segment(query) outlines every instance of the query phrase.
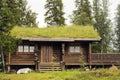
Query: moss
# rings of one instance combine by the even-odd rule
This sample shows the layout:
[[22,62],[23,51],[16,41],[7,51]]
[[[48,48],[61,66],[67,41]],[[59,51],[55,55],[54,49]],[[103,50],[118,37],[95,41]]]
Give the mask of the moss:
[[14,36],[18,37],[19,38],[26,37],[41,38],[100,38],[98,34],[94,29],[92,26],[79,26],[71,25],[73,26],[68,26],[56,27],[42,28],[35,28],[21,27],[17,27],[19,26],[14,27],[11,31],[11,35]]

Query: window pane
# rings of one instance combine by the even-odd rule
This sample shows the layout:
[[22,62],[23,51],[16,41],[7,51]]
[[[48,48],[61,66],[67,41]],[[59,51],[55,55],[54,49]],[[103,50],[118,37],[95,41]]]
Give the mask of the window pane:
[[34,52],[35,47],[34,46],[30,46],[30,52]]
[[80,47],[78,46],[75,47],[75,52],[80,52]]
[[70,46],[70,52],[74,52],[74,46]]
[[18,52],[23,52],[23,46],[18,46]]
[[24,52],[29,52],[29,48],[26,44],[24,47]]

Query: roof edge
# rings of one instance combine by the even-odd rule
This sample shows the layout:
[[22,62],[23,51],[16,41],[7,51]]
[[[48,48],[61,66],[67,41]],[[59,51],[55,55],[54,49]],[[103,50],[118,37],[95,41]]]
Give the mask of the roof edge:
[[32,38],[26,37],[24,38],[20,38],[23,40],[36,41],[62,41],[60,42],[65,41],[67,42],[68,41],[74,42],[72,41],[101,41],[101,38]]

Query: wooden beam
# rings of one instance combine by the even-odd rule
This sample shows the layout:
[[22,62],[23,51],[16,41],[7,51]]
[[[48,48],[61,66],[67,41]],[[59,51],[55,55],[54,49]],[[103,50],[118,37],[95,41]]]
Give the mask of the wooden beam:
[[64,63],[64,59],[65,49],[65,45],[66,44],[62,43],[62,59]]
[[8,56],[8,63],[10,66],[11,60],[11,53],[9,51]]
[[65,70],[65,62],[64,58],[65,52],[65,45],[66,44],[62,43],[62,57],[61,66],[62,70]]
[[92,67],[91,66],[92,62],[90,61],[92,61],[91,52],[92,54],[91,49],[91,43],[89,43],[89,65],[91,70]]

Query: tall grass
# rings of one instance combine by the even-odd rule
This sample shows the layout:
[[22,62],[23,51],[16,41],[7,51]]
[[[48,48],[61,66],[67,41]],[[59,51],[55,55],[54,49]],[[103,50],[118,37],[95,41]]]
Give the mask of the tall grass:
[[69,71],[55,72],[40,73],[36,73],[22,74],[6,74],[0,73],[0,80],[120,80],[120,71],[114,72],[110,72],[107,70],[106,70],[102,69],[104,70],[90,71],[81,71],[77,70]]
[[14,36],[18,37],[19,38],[26,37],[30,37],[39,38],[37,37],[42,38],[40,37],[45,38],[99,38],[99,36],[97,32],[96,32],[92,26],[78,26],[72,25],[74,26],[70,26],[56,27],[42,28],[34,28],[20,27],[14,27],[13,31],[12,29],[11,31],[11,35]]

